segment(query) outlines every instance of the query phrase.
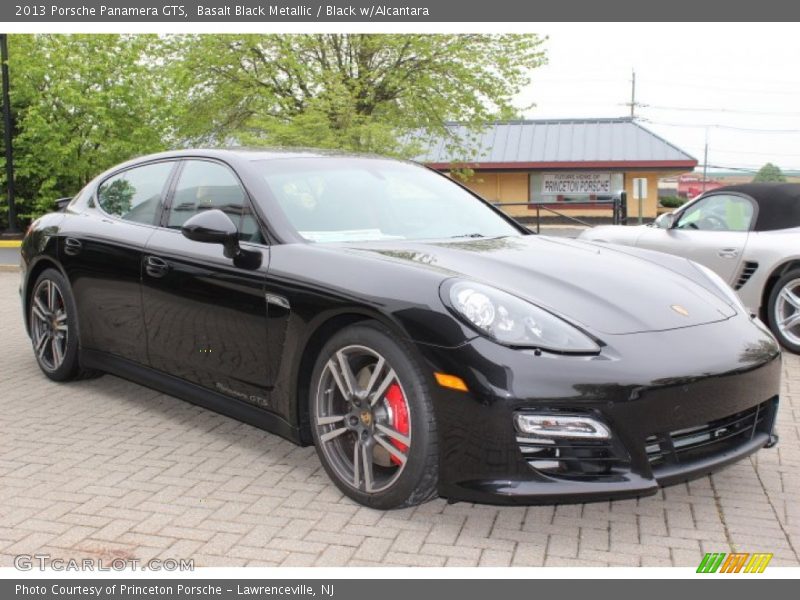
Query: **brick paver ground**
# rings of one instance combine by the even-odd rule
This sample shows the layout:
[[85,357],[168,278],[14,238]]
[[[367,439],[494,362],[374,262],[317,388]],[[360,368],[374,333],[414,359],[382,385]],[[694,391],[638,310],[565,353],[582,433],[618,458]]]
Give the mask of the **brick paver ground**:
[[800,358],[786,354],[778,430],[782,442],[711,477],[665,489],[655,497],[636,500],[552,507],[492,507],[437,500],[412,509],[384,513],[357,506],[341,494],[327,478],[312,448],[299,448],[273,435],[113,376],[63,385],[52,383],[38,371],[22,325],[17,290],[19,274],[0,272],[0,527],[0,566],[11,566],[14,555],[46,552],[61,558],[194,558],[196,566],[291,565],[556,566],[560,565],[695,566],[706,551],[774,552],[773,565],[800,566]]

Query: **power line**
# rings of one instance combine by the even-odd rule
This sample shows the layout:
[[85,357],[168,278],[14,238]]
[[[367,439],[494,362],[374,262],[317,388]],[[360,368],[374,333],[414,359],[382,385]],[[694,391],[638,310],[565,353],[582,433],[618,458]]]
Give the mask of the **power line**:
[[749,128],[718,124],[693,124],[675,123],[656,121],[649,119],[639,117],[639,121],[655,125],[688,128],[702,128],[723,129],[746,132],[761,133],[788,134],[796,134],[800,133],[800,129],[769,129]]
[[[710,80],[730,82],[730,78],[726,77],[710,75],[705,72],[693,72],[681,71],[681,76],[683,80],[690,78],[695,78],[702,79],[704,82]],[[773,78],[762,78],[752,77],[748,75],[746,80],[749,82],[763,82],[771,84],[777,83]],[[784,85],[796,85],[800,86],[800,80],[793,80],[782,78],[780,83]]]
[[[750,173],[757,173],[764,165],[754,165],[738,166],[722,165],[710,163],[707,165],[697,165],[697,167],[702,167],[706,166],[710,169],[722,169],[734,171],[740,171]],[[778,165],[784,174],[791,175],[796,173],[800,173],[800,168],[783,167]]]
[[663,80],[645,79],[643,83],[681,87],[713,91],[720,91],[729,93],[750,94],[757,94],[784,95],[800,97],[800,90],[795,91],[791,90],[772,90],[760,88],[758,89],[747,89],[731,87],[721,87],[689,83],[681,81],[676,82]]
[[744,114],[770,116],[800,116],[800,111],[781,112],[779,111],[764,111],[741,109],[715,108],[707,107],[664,106],[642,103],[638,106],[649,109],[669,111],[694,112],[708,112],[721,113]]
[[719,153],[728,154],[753,155],[762,156],[771,156],[794,157],[800,158],[800,153],[781,153],[769,151],[745,151],[721,149],[714,146],[714,151]]
[[711,164],[707,166],[714,169],[722,169],[732,171],[737,171],[747,173],[755,174],[758,172],[758,168],[752,167],[754,168],[743,167],[723,166],[721,165]]
[[[742,90],[742,87],[735,87],[708,85],[709,80],[730,82],[730,78],[709,76],[703,73],[692,73],[680,72],[680,79],[673,80],[645,77],[644,82],[661,84],[711,88],[725,90]],[[599,75],[594,71],[574,72],[570,77],[552,76],[539,77],[540,72],[534,71],[533,76],[537,81],[558,83],[563,82],[608,82],[619,83],[631,81],[628,77],[613,75]],[[756,83],[760,82],[774,84],[775,80],[771,78],[755,78],[747,76],[747,83]],[[782,79],[779,84],[789,86],[800,86],[800,79]],[[794,91],[790,89],[782,89],[775,91],[790,93]],[[691,78],[699,79],[703,81],[692,81]]]
[[[800,87],[796,90],[788,89],[765,89],[761,87],[750,89],[739,87],[731,87],[710,85],[703,83],[694,83],[683,80],[671,80],[640,78],[639,83],[650,85],[680,87],[702,90],[744,94],[762,94],[795,96],[800,97]],[[538,78],[534,72],[532,79],[534,83],[609,83],[618,84],[624,82],[630,83],[630,79],[615,77],[582,77],[578,75],[569,78],[549,77]],[[784,82],[793,85],[800,86],[800,82],[795,80]]]

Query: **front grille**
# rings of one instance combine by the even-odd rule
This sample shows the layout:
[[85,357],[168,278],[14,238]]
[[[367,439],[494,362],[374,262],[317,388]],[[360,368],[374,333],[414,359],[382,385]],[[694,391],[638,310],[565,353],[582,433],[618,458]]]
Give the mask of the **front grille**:
[[734,289],[737,290],[741,289],[758,269],[759,264],[756,262],[745,261],[743,265],[741,273],[737,281],[734,286]]
[[555,439],[518,435],[516,439],[523,456],[528,464],[536,470],[549,475],[565,478],[612,478],[626,471],[629,466],[629,458],[627,453],[618,443],[609,440]]
[[772,399],[754,407],[702,425],[649,436],[645,441],[648,458],[652,466],[684,464],[710,456],[736,447],[750,440],[758,432],[771,432],[778,399]]

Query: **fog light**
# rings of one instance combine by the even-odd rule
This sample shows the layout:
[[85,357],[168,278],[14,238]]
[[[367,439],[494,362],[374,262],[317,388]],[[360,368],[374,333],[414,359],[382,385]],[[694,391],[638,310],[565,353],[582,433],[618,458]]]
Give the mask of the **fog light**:
[[517,413],[514,418],[515,426],[519,432],[540,437],[551,438],[578,438],[609,439],[611,435],[607,426],[597,420],[588,417]]

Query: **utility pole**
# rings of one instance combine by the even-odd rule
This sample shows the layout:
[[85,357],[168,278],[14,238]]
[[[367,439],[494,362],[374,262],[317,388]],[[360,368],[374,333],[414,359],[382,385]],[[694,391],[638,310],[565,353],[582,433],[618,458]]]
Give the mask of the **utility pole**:
[[7,34],[0,34],[0,56],[2,76],[2,95],[4,134],[5,157],[5,164],[7,188],[8,218],[8,226],[7,233],[18,233],[16,214],[14,187],[14,177],[12,143],[12,122],[10,100]]
[[636,102],[635,98],[636,80],[636,75],[635,70],[632,70],[631,89],[630,114],[630,118],[633,119],[635,118],[635,112]]
[[706,189],[707,181],[708,157],[708,129],[706,126],[705,131],[704,158],[703,161],[703,171],[702,192],[700,193],[705,193]]

